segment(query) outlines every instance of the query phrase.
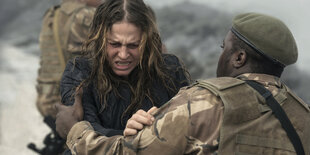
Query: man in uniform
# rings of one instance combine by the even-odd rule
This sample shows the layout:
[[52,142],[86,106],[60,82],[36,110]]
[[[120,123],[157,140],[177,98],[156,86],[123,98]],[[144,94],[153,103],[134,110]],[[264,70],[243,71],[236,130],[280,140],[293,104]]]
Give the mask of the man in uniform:
[[[217,74],[218,78],[198,81],[191,86],[182,88],[178,94],[154,114],[155,120],[151,126],[147,126],[133,136],[116,136],[108,138],[95,132],[89,123],[81,120],[83,113],[81,105],[81,95],[79,94],[75,97],[76,101],[72,107],[57,105],[56,128],[60,135],[67,138],[67,145],[71,150],[73,154],[178,154],[284,154],[310,154],[310,110],[308,105],[291,91],[287,86],[279,80],[285,66],[295,63],[297,59],[297,47],[293,35],[283,22],[273,17],[255,13],[245,13],[235,17],[231,28],[223,42],[223,51],[218,63]],[[278,116],[278,109],[284,110],[284,115],[289,118],[283,122],[283,115]],[[275,105],[279,106],[274,110]]]
[[[82,50],[82,44],[87,38],[90,27],[96,7],[100,4],[102,0],[62,0],[62,3],[49,9],[46,13],[42,22],[42,26],[39,39],[41,54],[40,68],[38,72],[37,85],[37,91],[38,95],[36,105],[39,111],[44,118],[44,122],[52,128],[56,128],[54,123],[56,114],[54,107],[55,103],[61,103],[61,99],[59,91],[59,84],[66,62],[70,59],[80,54]],[[51,139],[50,134],[45,139]],[[45,145],[51,145],[51,140],[49,143]],[[36,148],[32,144],[32,148]]]

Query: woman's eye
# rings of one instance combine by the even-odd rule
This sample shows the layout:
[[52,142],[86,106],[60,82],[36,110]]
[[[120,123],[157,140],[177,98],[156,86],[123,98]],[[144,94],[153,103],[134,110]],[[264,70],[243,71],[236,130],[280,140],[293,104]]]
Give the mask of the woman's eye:
[[112,47],[117,48],[121,46],[121,44],[119,43],[109,43]]
[[220,49],[221,47],[223,50],[224,46],[225,45],[220,45]]
[[135,44],[129,44],[128,43],[127,48],[131,49],[135,49],[139,47],[139,45]]

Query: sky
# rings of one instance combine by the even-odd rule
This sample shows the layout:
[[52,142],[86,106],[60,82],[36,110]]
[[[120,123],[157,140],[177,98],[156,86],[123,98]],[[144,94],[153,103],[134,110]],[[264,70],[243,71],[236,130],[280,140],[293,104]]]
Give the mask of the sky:
[[187,1],[195,2],[208,5],[212,7],[226,12],[235,14],[245,12],[255,12],[262,13],[277,17],[283,21],[291,30],[294,36],[298,46],[299,54],[297,65],[298,65],[300,69],[305,71],[310,72],[310,55],[309,50],[310,52],[310,31],[309,29],[310,25],[310,21],[308,17],[310,17],[310,10],[309,8],[310,4],[310,0],[145,0],[145,2],[155,7],[160,7],[166,5],[171,5],[178,2]]

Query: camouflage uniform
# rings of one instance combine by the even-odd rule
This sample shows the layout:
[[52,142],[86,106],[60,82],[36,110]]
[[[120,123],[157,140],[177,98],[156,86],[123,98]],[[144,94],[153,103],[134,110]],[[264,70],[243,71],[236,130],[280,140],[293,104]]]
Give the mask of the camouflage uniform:
[[77,55],[79,55],[82,50],[82,45],[88,36],[88,34],[95,10],[95,8],[74,0],[63,0],[63,2],[60,6],[56,6],[49,9],[45,15],[42,24],[39,40],[41,52],[41,58],[40,67],[37,80],[38,83],[37,88],[38,96],[36,104],[38,109],[43,116],[52,116],[54,119],[56,114],[53,104],[60,103],[59,84],[64,67],[67,61]]
[[[222,100],[219,96],[215,95],[213,91],[204,88],[198,83],[191,86],[182,88],[177,95],[155,113],[156,120],[152,126],[146,127],[136,135],[127,137],[115,136],[109,138],[96,133],[88,122],[84,121],[75,124],[70,131],[67,137],[67,144],[73,154],[83,155],[88,154],[174,154],[220,154],[220,149],[226,146],[221,146],[219,141],[223,123],[224,111],[224,105]],[[277,77],[263,74],[248,74],[239,75],[237,78],[243,80],[254,80],[264,85],[274,96],[278,96],[279,93],[285,85],[281,83]],[[295,154],[294,150],[282,150],[277,148],[273,148],[272,152],[261,152],[268,149],[262,147],[257,147],[261,154]],[[301,137],[305,146],[309,146],[309,140],[306,140],[310,133],[306,128],[299,128],[298,134],[302,133],[305,138]],[[270,109],[269,112],[264,111],[263,116],[266,114],[272,115]],[[236,150],[231,150],[231,154],[238,154]],[[309,116],[309,107],[305,107],[307,110],[307,116]],[[282,130],[279,123],[277,121],[277,127]],[[289,111],[295,115],[297,111]],[[288,141],[284,135],[283,141]],[[257,148],[253,147],[254,150],[257,151]],[[230,131],[239,131],[236,129]],[[292,148],[291,142],[289,147]],[[309,122],[304,123],[309,125]],[[293,124],[296,122],[294,119]],[[270,129],[272,130],[273,124]]]

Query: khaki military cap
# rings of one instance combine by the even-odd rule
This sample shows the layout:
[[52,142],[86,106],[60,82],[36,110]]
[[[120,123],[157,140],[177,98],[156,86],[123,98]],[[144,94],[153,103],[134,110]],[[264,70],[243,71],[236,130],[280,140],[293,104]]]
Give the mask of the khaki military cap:
[[266,58],[270,59],[271,61],[284,67],[284,66],[292,64],[296,62],[298,55],[298,51],[296,43],[294,38],[292,34],[288,28],[283,22],[276,18],[269,16],[261,14],[255,13],[246,13],[238,15],[233,19],[233,23],[231,31],[239,38],[254,49],[257,52]]

